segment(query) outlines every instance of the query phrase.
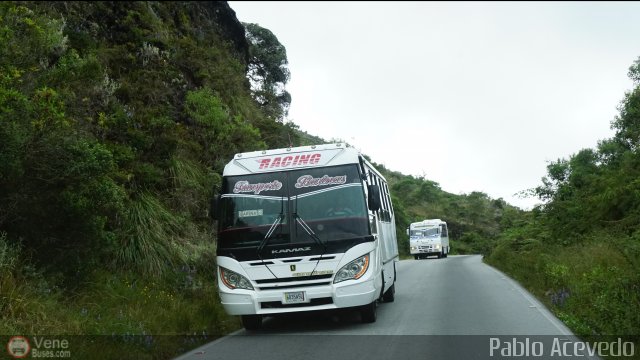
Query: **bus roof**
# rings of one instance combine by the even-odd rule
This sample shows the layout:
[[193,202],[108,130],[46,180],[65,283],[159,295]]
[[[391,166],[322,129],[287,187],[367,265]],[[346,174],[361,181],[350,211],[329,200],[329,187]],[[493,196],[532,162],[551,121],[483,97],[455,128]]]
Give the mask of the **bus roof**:
[[[328,144],[275,149],[240,153],[236,154],[232,160],[226,166],[222,175],[226,176],[273,172],[294,169],[340,165],[349,164],[358,164],[360,160],[361,155],[358,150],[346,144],[340,143]],[[363,161],[369,165],[378,175],[382,177],[380,173],[376,171],[363,157]]]
[[410,228],[421,227],[433,226],[441,224],[446,224],[446,222],[445,222],[440,219],[427,219],[419,222],[415,222],[410,224]]

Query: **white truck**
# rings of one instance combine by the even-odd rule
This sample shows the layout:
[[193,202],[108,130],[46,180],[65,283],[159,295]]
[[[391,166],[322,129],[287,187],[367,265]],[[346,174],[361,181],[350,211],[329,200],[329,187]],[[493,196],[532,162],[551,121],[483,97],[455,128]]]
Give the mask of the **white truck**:
[[428,256],[437,255],[438,258],[446,258],[450,250],[448,231],[447,224],[440,219],[429,219],[418,222],[411,223],[407,231],[407,235],[409,235],[410,249],[410,253],[417,260]]
[[263,317],[292,312],[352,308],[360,312],[363,322],[375,322],[377,300],[389,302],[394,300],[396,274],[395,263],[399,259],[394,213],[386,179],[355,149],[341,143],[239,153],[225,166],[220,194],[212,202],[212,216],[218,220],[217,255],[219,293],[223,307],[230,315],[240,315],[245,328],[249,330],[261,328]]

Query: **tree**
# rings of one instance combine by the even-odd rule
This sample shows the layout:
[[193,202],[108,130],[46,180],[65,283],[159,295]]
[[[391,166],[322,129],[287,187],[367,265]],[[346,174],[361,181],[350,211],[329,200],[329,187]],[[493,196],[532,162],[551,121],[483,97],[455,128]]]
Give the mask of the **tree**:
[[280,122],[287,116],[291,98],[290,94],[284,88],[290,77],[285,47],[280,43],[275,35],[269,30],[252,23],[244,23],[247,39],[249,43],[249,53],[248,76],[251,83],[251,88],[253,96],[267,114]]
[[616,130],[615,138],[631,150],[636,150],[640,145],[640,59],[639,57],[629,69],[628,76],[634,83],[634,89],[625,94],[625,98],[619,107],[620,114],[615,119],[612,123],[612,128]]

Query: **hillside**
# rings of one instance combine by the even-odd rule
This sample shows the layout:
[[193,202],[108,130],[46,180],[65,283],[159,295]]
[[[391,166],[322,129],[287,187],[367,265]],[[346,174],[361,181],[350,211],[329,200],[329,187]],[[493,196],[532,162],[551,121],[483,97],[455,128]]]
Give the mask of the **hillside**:
[[525,217],[525,212],[507,203],[502,199],[492,199],[487,194],[480,192],[473,192],[469,194],[452,194],[442,190],[439,184],[425,178],[421,178],[392,171],[379,164],[375,164],[389,182],[396,216],[397,234],[401,254],[405,255],[409,253],[408,237],[405,232],[410,223],[426,219],[439,218],[447,222],[450,230],[452,254],[488,254],[495,245],[495,241],[500,233],[518,223]]
[[[314,138],[282,120],[290,97],[274,90],[281,78],[272,78],[273,69],[260,70],[265,63],[226,2],[1,2],[0,11],[0,183],[0,334],[131,334],[176,335],[199,334],[198,342],[238,327],[237,320],[223,314],[215,288],[215,247],[212,224],[208,217],[208,205],[224,164],[236,152],[299,144]],[[153,349],[157,354],[172,353],[196,345],[191,338]],[[255,68],[262,87],[253,89],[246,74]],[[269,33],[256,28],[256,36],[269,40]]]
[[611,121],[611,128],[616,131],[613,137],[599,141],[596,147],[583,149],[566,159],[559,159],[549,163],[541,184],[530,192],[545,201],[544,205],[534,209],[529,215],[529,219],[500,234],[499,241],[487,260],[491,264],[510,274],[548,304],[576,333],[592,336],[617,335],[635,335],[634,340],[637,344],[640,331],[640,222],[640,94],[640,57],[628,68],[628,76],[633,82],[633,88],[625,93],[618,108],[620,113]]

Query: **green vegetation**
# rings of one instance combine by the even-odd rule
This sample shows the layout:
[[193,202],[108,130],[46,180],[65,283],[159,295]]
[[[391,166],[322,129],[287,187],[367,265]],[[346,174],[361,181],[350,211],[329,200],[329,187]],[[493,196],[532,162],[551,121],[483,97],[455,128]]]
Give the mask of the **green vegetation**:
[[[279,91],[289,78],[283,46],[279,58],[265,58],[266,46],[278,47],[277,39],[267,30],[251,24],[252,39],[263,37],[270,42],[248,42],[243,27],[225,2],[1,2],[0,7],[0,127],[0,329],[0,334],[205,335],[201,342],[239,327],[237,319],[226,315],[220,306],[215,283],[215,241],[207,206],[225,163],[235,152],[303,144],[312,138],[282,120],[290,101],[286,92]],[[174,345],[146,352],[164,358],[182,350]],[[247,77],[250,69],[266,69],[255,74],[264,84],[256,91]],[[279,75],[267,61],[278,61]],[[277,100],[276,105],[261,100]]]
[[[221,182],[222,167],[236,152],[322,143],[322,139],[299,131],[295,124],[284,122],[291,98],[284,88],[289,78],[285,48],[270,31],[255,24],[240,24],[226,2],[0,2],[0,130],[0,334],[77,335],[109,335],[116,348],[131,345],[131,358],[167,358],[239,327],[238,318],[226,316],[220,304],[215,283],[215,233],[208,215],[208,202]],[[528,213],[478,191],[460,196],[442,191],[438,184],[425,178],[404,175],[376,165],[388,179],[394,203],[401,254],[408,255],[407,227],[410,222],[436,217],[449,222],[453,253],[481,253],[492,264],[514,276],[556,311],[576,331],[583,334],[639,334],[640,312],[640,195],[640,59],[629,72],[637,87],[625,97],[613,126],[617,136],[548,166],[549,174],[531,193],[545,200],[547,204]],[[183,341],[162,341],[162,336],[182,336]]]
[[287,114],[289,105],[291,101],[291,96],[284,88],[290,77],[289,69],[287,68],[288,62],[285,48],[271,31],[263,28],[256,24],[244,24],[246,28],[249,45],[249,51],[250,57],[248,75],[252,82],[252,92],[253,96],[258,102],[265,113],[270,115],[277,119],[281,119]]
[[629,68],[629,76],[634,82],[634,88],[626,94],[619,108],[620,113],[611,124],[616,133],[613,138],[600,141],[596,149],[584,149],[567,159],[560,159],[548,165],[548,176],[542,179],[544,184],[530,191],[547,202],[527,215],[527,221],[511,228],[500,235],[498,245],[487,259],[489,263],[503,270],[520,281],[555,311],[576,333],[584,335],[640,335],[640,215],[640,58]]

